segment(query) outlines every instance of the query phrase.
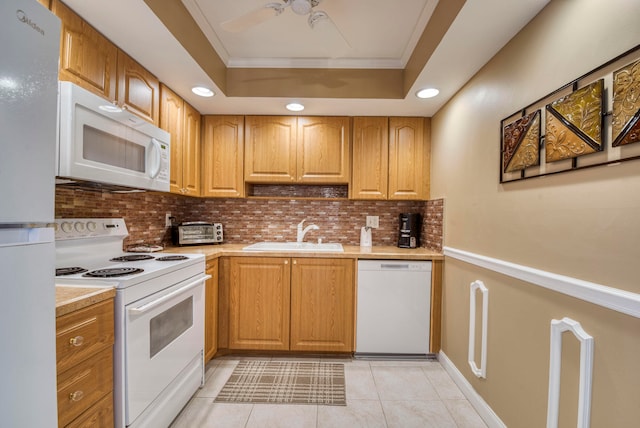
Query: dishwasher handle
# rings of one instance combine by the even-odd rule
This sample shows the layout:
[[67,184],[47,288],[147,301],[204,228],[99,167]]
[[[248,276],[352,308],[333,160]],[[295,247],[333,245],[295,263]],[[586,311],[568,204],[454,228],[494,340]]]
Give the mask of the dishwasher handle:
[[397,264],[381,263],[380,266],[381,269],[385,269],[402,270],[408,270],[409,268],[409,264]]

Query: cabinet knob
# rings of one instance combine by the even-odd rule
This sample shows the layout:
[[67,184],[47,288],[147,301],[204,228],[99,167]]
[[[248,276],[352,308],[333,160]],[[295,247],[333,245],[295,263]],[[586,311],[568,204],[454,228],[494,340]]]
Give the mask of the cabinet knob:
[[287,260],[285,260],[284,263],[286,265],[290,262]]
[[77,347],[82,346],[84,342],[84,337],[79,335],[78,336],[71,338],[69,342],[70,344],[71,345]]
[[297,260],[293,260],[293,264],[296,265],[297,264]]
[[69,394],[69,397],[70,401],[77,402],[83,399],[84,397],[84,393],[82,390],[78,390]]

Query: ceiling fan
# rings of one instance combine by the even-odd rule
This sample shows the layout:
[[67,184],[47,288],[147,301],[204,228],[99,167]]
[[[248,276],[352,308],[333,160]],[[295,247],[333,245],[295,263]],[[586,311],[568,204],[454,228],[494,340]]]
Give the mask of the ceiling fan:
[[308,15],[307,22],[310,27],[314,28],[317,23],[324,20],[331,20],[326,12],[313,9],[320,4],[322,0],[283,0],[283,3],[276,2],[268,3],[258,9],[236,18],[221,23],[222,29],[228,32],[240,32],[259,24],[267,20],[272,17],[277,16],[284,12],[286,8],[290,7],[295,14],[302,16]]

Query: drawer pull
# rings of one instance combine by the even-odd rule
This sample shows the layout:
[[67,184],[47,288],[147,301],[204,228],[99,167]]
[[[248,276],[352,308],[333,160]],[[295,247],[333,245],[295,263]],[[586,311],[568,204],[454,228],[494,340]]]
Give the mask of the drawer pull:
[[79,347],[83,345],[84,343],[84,337],[79,335],[78,336],[71,338],[69,342],[71,346]]
[[77,402],[83,399],[84,397],[84,393],[82,390],[78,390],[69,394],[69,399],[74,402]]

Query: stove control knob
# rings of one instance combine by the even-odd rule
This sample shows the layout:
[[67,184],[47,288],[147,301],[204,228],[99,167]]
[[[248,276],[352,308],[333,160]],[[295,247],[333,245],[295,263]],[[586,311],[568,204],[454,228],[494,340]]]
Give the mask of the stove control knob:
[[74,226],[75,230],[78,232],[84,232],[86,228],[85,223],[81,222],[76,222]]
[[73,227],[72,223],[70,222],[62,222],[60,226],[63,232],[68,233],[72,231]]
[[97,225],[95,222],[91,221],[90,221],[86,224],[88,232],[92,232],[96,231],[97,227]]

